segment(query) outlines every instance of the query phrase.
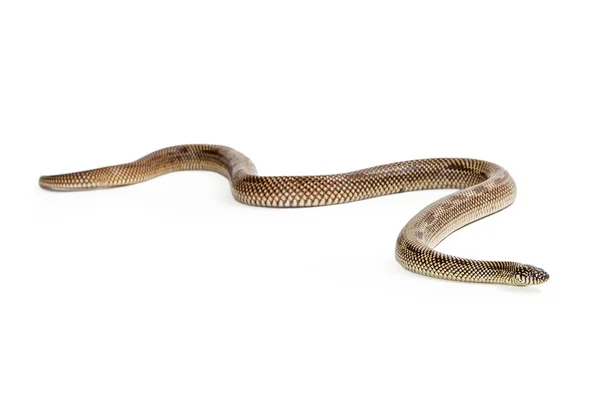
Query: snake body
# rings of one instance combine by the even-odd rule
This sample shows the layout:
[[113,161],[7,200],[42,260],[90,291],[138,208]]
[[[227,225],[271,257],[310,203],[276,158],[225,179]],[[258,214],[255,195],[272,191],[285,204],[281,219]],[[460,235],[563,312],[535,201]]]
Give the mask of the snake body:
[[452,256],[434,250],[435,246],[453,232],[474,221],[496,212],[512,204],[516,195],[516,185],[506,170],[490,162],[472,159],[452,158],[425,159],[393,163],[341,174],[306,176],[259,176],[253,163],[248,157],[228,147],[215,145],[181,145],[158,150],[134,162],[79,172],[41,177],[39,183],[44,189],[59,190],[79,190],[114,187],[138,183],[172,171],[185,170],[207,170],[217,172],[229,179],[234,198],[243,204],[270,207],[311,207],[344,203],[401,192],[428,189],[454,188],[459,190],[427,206],[407,223],[398,236],[395,251],[396,260],[406,269],[426,276],[459,281],[508,284],[521,286],[544,283],[550,277],[544,270],[523,263],[504,261],[481,261]]

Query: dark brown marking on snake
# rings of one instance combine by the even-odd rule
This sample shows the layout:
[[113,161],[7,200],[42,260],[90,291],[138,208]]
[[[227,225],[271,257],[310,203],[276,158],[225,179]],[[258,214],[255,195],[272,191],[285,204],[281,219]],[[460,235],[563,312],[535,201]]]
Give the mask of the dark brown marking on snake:
[[424,220],[425,223],[430,224],[435,220],[435,217],[431,211]]
[[472,169],[464,165],[458,164],[450,164],[447,168],[447,169],[452,170],[467,172],[472,173]]

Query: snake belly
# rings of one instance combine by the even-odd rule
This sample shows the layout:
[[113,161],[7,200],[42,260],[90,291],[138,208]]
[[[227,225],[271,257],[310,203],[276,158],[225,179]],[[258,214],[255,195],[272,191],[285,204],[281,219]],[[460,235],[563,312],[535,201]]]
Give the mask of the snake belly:
[[513,203],[516,195],[516,185],[506,170],[495,164],[482,160],[458,158],[438,158],[398,162],[340,174],[306,176],[259,176],[251,159],[228,147],[216,145],[180,145],[159,150],[130,163],[72,173],[40,177],[39,183],[42,188],[67,191],[114,187],[138,183],[170,172],[184,170],[207,170],[219,173],[229,180],[234,198],[243,204],[267,207],[311,207],[345,203],[374,197],[415,190],[455,188],[459,190],[427,206],[408,222],[397,237],[395,253],[396,260],[409,271],[432,277],[457,281],[506,284],[521,286],[539,284],[548,280],[549,276],[543,269],[519,262],[474,260],[445,254],[434,250],[437,244],[453,232],[472,222],[503,209]]

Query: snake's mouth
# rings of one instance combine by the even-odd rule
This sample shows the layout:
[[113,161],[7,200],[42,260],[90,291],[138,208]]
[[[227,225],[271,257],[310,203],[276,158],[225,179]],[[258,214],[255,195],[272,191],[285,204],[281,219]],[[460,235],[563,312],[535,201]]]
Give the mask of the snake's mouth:
[[549,275],[547,272],[540,268],[525,264],[518,264],[515,269],[513,277],[515,284],[520,286],[535,285],[544,283],[549,280]]

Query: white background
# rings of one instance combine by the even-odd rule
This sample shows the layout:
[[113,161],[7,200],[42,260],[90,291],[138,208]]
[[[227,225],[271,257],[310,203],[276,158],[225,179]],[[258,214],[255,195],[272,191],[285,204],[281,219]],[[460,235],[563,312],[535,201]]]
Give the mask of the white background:
[[[409,399],[598,398],[598,307],[599,301],[597,144],[592,141],[600,131],[600,14],[597,1],[247,1],[2,1],[0,4],[1,263],[0,268],[0,399]],[[404,270],[394,261],[394,244],[400,229],[417,211],[449,191],[408,193],[333,207],[287,210],[252,208],[234,202],[225,178],[205,171],[173,174],[139,185],[104,191],[64,193],[43,192],[37,185],[37,177],[131,161],[161,147],[187,143],[223,143],[247,154],[264,175],[293,175],[343,172],[395,161],[442,156],[480,158],[499,163],[510,171],[520,187],[516,204],[451,236],[438,249],[464,257],[524,261],[545,268],[552,277],[545,285],[524,288],[451,282],[422,277]]]

